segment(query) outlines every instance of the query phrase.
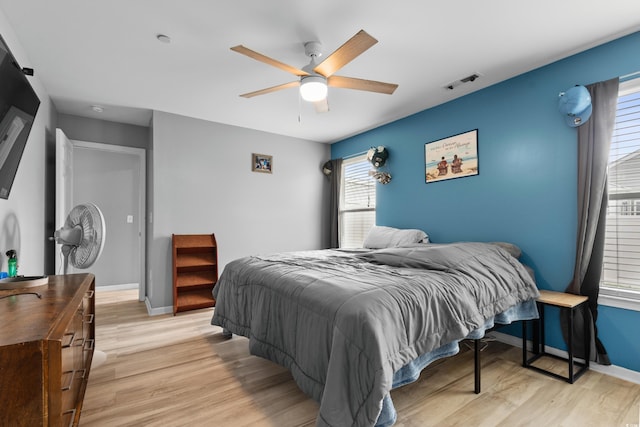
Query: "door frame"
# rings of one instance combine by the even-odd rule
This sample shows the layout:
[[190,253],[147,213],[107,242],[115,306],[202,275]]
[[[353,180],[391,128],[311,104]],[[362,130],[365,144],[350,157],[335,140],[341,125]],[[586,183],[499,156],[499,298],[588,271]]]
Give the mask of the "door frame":
[[[54,213],[55,217],[54,226],[55,231],[64,226],[67,216],[73,207],[73,155],[73,145],[62,129],[56,128],[56,135],[55,158],[55,206]],[[54,265],[56,274],[63,274],[63,263],[61,249],[59,245],[55,244],[53,248],[54,252]],[[51,240],[55,239],[52,234]]]
[[82,148],[106,152],[126,154],[137,156],[139,161],[140,168],[138,180],[138,189],[140,196],[138,202],[139,218],[145,219],[138,222],[138,232],[140,244],[140,266],[140,273],[138,289],[138,301],[144,301],[146,296],[146,267],[145,263],[146,257],[146,149],[101,143],[83,141],[68,139],[74,148]]

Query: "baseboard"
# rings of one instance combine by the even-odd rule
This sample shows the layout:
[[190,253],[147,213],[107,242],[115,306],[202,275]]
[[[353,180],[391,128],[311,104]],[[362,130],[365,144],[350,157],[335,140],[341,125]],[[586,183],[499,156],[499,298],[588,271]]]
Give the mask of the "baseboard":
[[109,291],[116,291],[125,290],[138,289],[139,285],[138,283],[128,283],[126,284],[108,285],[96,286],[95,288],[96,292]]
[[[594,363],[590,363],[589,369],[600,373],[622,379],[633,383],[640,384],[640,372],[635,371],[614,365],[607,366]],[[514,336],[499,332],[494,331],[490,333],[496,340],[522,349],[522,339]],[[568,356],[566,351],[547,346],[546,347],[546,352],[560,357],[567,358]],[[528,350],[532,348],[532,343],[527,341]],[[579,361],[581,359],[575,359]]]
[[145,299],[145,303],[149,316],[153,316],[173,313],[173,306],[170,306],[154,308],[152,307],[148,297],[146,298]]

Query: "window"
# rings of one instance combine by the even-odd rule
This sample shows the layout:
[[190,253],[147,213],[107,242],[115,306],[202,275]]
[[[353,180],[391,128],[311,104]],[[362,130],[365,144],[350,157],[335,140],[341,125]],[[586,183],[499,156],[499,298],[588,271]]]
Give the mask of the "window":
[[342,165],[342,176],[338,223],[339,227],[339,240],[341,248],[349,248],[362,247],[365,238],[371,227],[375,225],[376,215],[376,188],[374,179],[369,174],[371,166],[365,155],[348,159],[344,159]]
[[607,210],[603,271],[601,281],[601,303],[632,309],[640,310],[640,78],[621,83],[615,125],[610,150],[608,170],[608,180],[609,200]]

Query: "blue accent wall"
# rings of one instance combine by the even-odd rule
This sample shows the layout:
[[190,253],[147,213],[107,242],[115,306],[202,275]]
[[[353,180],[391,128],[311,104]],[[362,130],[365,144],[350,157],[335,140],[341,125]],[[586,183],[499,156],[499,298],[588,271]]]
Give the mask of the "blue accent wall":
[[[535,269],[539,289],[563,291],[572,278],[577,224],[577,130],[567,126],[557,107],[559,93],[576,84],[586,85],[640,71],[640,31],[449,102],[333,144],[332,158],[345,157],[365,151],[371,146],[384,145],[389,151],[388,170],[392,176],[391,183],[377,186],[377,225],[418,228],[427,232],[432,242],[473,241],[507,241],[517,244],[524,251],[521,260]],[[478,128],[479,175],[425,184],[425,143]],[[640,312],[601,306],[598,322],[599,334],[614,365],[640,372]],[[547,322],[547,344],[565,350],[556,315]],[[516,336],[519,328],[510,328]]]

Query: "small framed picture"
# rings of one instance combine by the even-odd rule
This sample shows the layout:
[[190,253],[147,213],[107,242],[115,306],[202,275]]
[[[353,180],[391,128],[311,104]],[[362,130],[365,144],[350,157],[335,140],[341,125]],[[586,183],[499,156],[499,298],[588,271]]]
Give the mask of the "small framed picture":
[[252,171],[256,172],[267,173],[272,173],[273,161],[272,156],[262,154],[252,153]]
[[430,183],[457,178],[478,175],[479,171],[478,152],[478,129],[430,142],[425,144],[425,171],[426,183]]

